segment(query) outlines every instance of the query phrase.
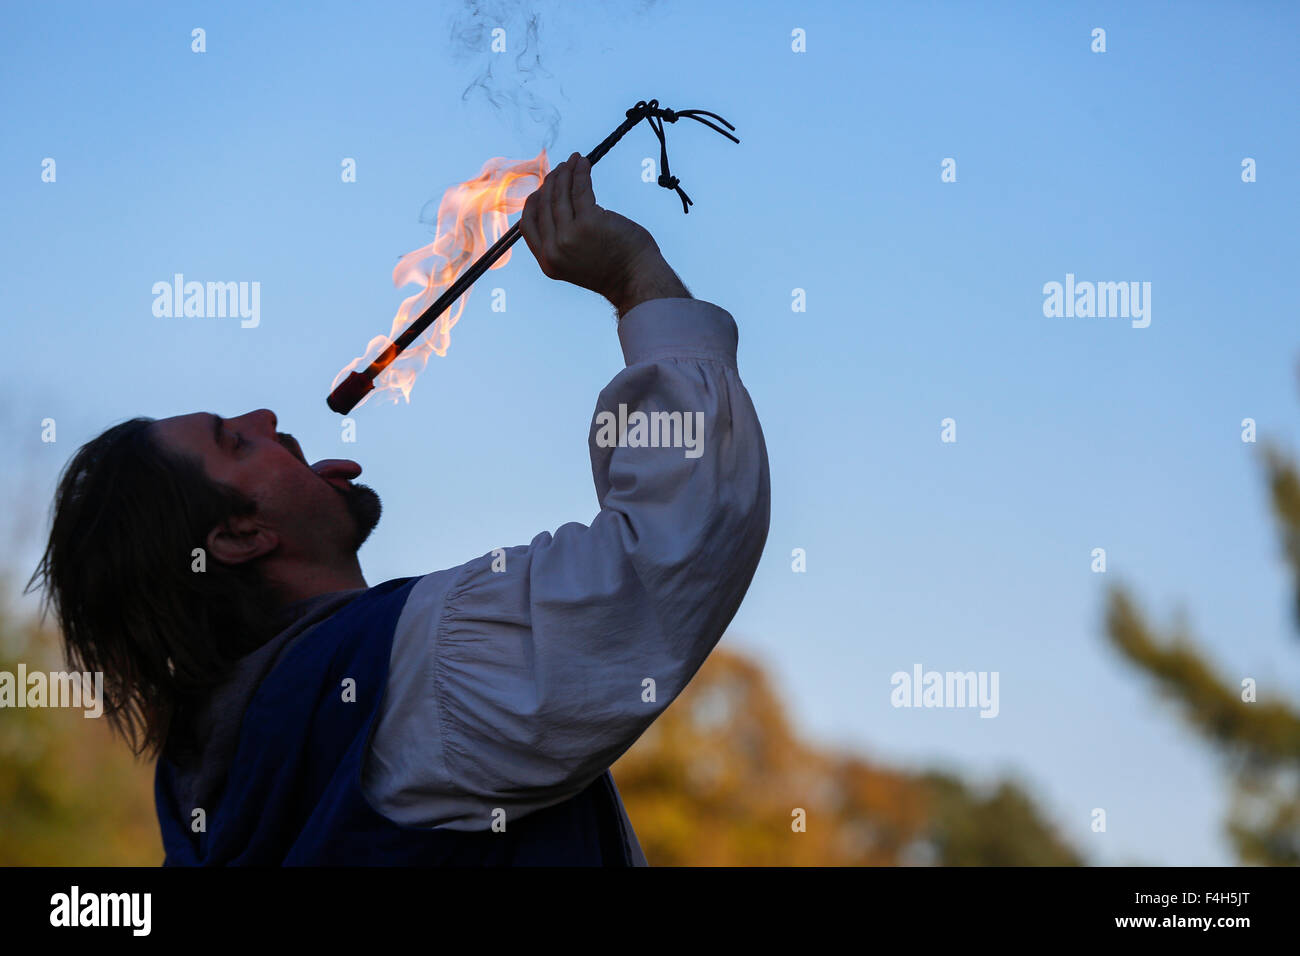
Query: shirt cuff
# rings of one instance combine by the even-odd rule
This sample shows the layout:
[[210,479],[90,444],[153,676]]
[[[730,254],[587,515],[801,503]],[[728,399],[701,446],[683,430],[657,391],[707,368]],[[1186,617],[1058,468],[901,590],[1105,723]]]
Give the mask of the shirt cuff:
[[735,370],[738,338],[738,331],[734,319],[726,310],[707,302],[689,298],[658,298],[642,302],[626,313],[619,322],[618,333],[627,366],[665,358],[690,358],[717,361]]

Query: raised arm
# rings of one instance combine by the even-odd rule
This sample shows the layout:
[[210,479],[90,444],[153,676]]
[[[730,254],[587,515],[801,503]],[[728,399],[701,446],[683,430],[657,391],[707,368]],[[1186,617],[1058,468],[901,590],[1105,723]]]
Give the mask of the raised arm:
[[[769,522],[769,477],[765,445],[755,410],[736,368],[737,328],[730,314],[715,305],[691,299],[655,247],[641,245],[623,282],[609,282],[592,263],[572,264],[582,245],[565,248],[562,234],[534,245],[544,232],[535,221],[524,232],[548,275],[566,279],[578,274],[601,288],[622,315],[618,332],[627,365],[600,394],[590,428],[589,447],[599,511],[589,525],[571,523],[503,553],[490,553],[453,571],[429,576],[414,588],[395,638],[394,666],[405,660],[411,672],[394,676],[373,746],[368,786],[379,809],[400,822],[484,830],[495,806],[514,818],[573,796],[609,767],[680,693],[721,637],[741,603],[761,556]],[[605,248],[624,254],[607,236]]]

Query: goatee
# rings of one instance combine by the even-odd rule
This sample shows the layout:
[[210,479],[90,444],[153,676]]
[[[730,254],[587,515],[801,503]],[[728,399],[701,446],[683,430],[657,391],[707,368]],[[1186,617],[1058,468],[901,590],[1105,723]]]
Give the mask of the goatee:
[[359,550],[379,522],[382,512],[381,500],[373,489],[363,484],[349,484],[346,488],[335,488],[343,497],[348,511],[353,519],[356,531],[353,546],[353,550]]

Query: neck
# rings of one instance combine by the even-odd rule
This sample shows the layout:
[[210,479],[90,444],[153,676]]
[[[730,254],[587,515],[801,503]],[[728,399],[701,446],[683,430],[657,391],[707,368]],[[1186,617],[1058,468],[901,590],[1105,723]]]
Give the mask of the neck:
[[342,566],[331,566],[283,564],[266,567],[267,578],[277,596],[280,607],[321,595],[339,591],[368,588],[358,560],[354,554],[350,560]]

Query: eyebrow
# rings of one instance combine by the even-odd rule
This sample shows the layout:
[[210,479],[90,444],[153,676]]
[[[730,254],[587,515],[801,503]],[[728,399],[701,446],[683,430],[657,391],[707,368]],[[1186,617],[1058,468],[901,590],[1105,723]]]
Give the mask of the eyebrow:
[[214,443],[219,447],[221,446],[222,428],[224,423],[222,419],[213,413],[208,413],[213,420],[213,429],[212,431]]

